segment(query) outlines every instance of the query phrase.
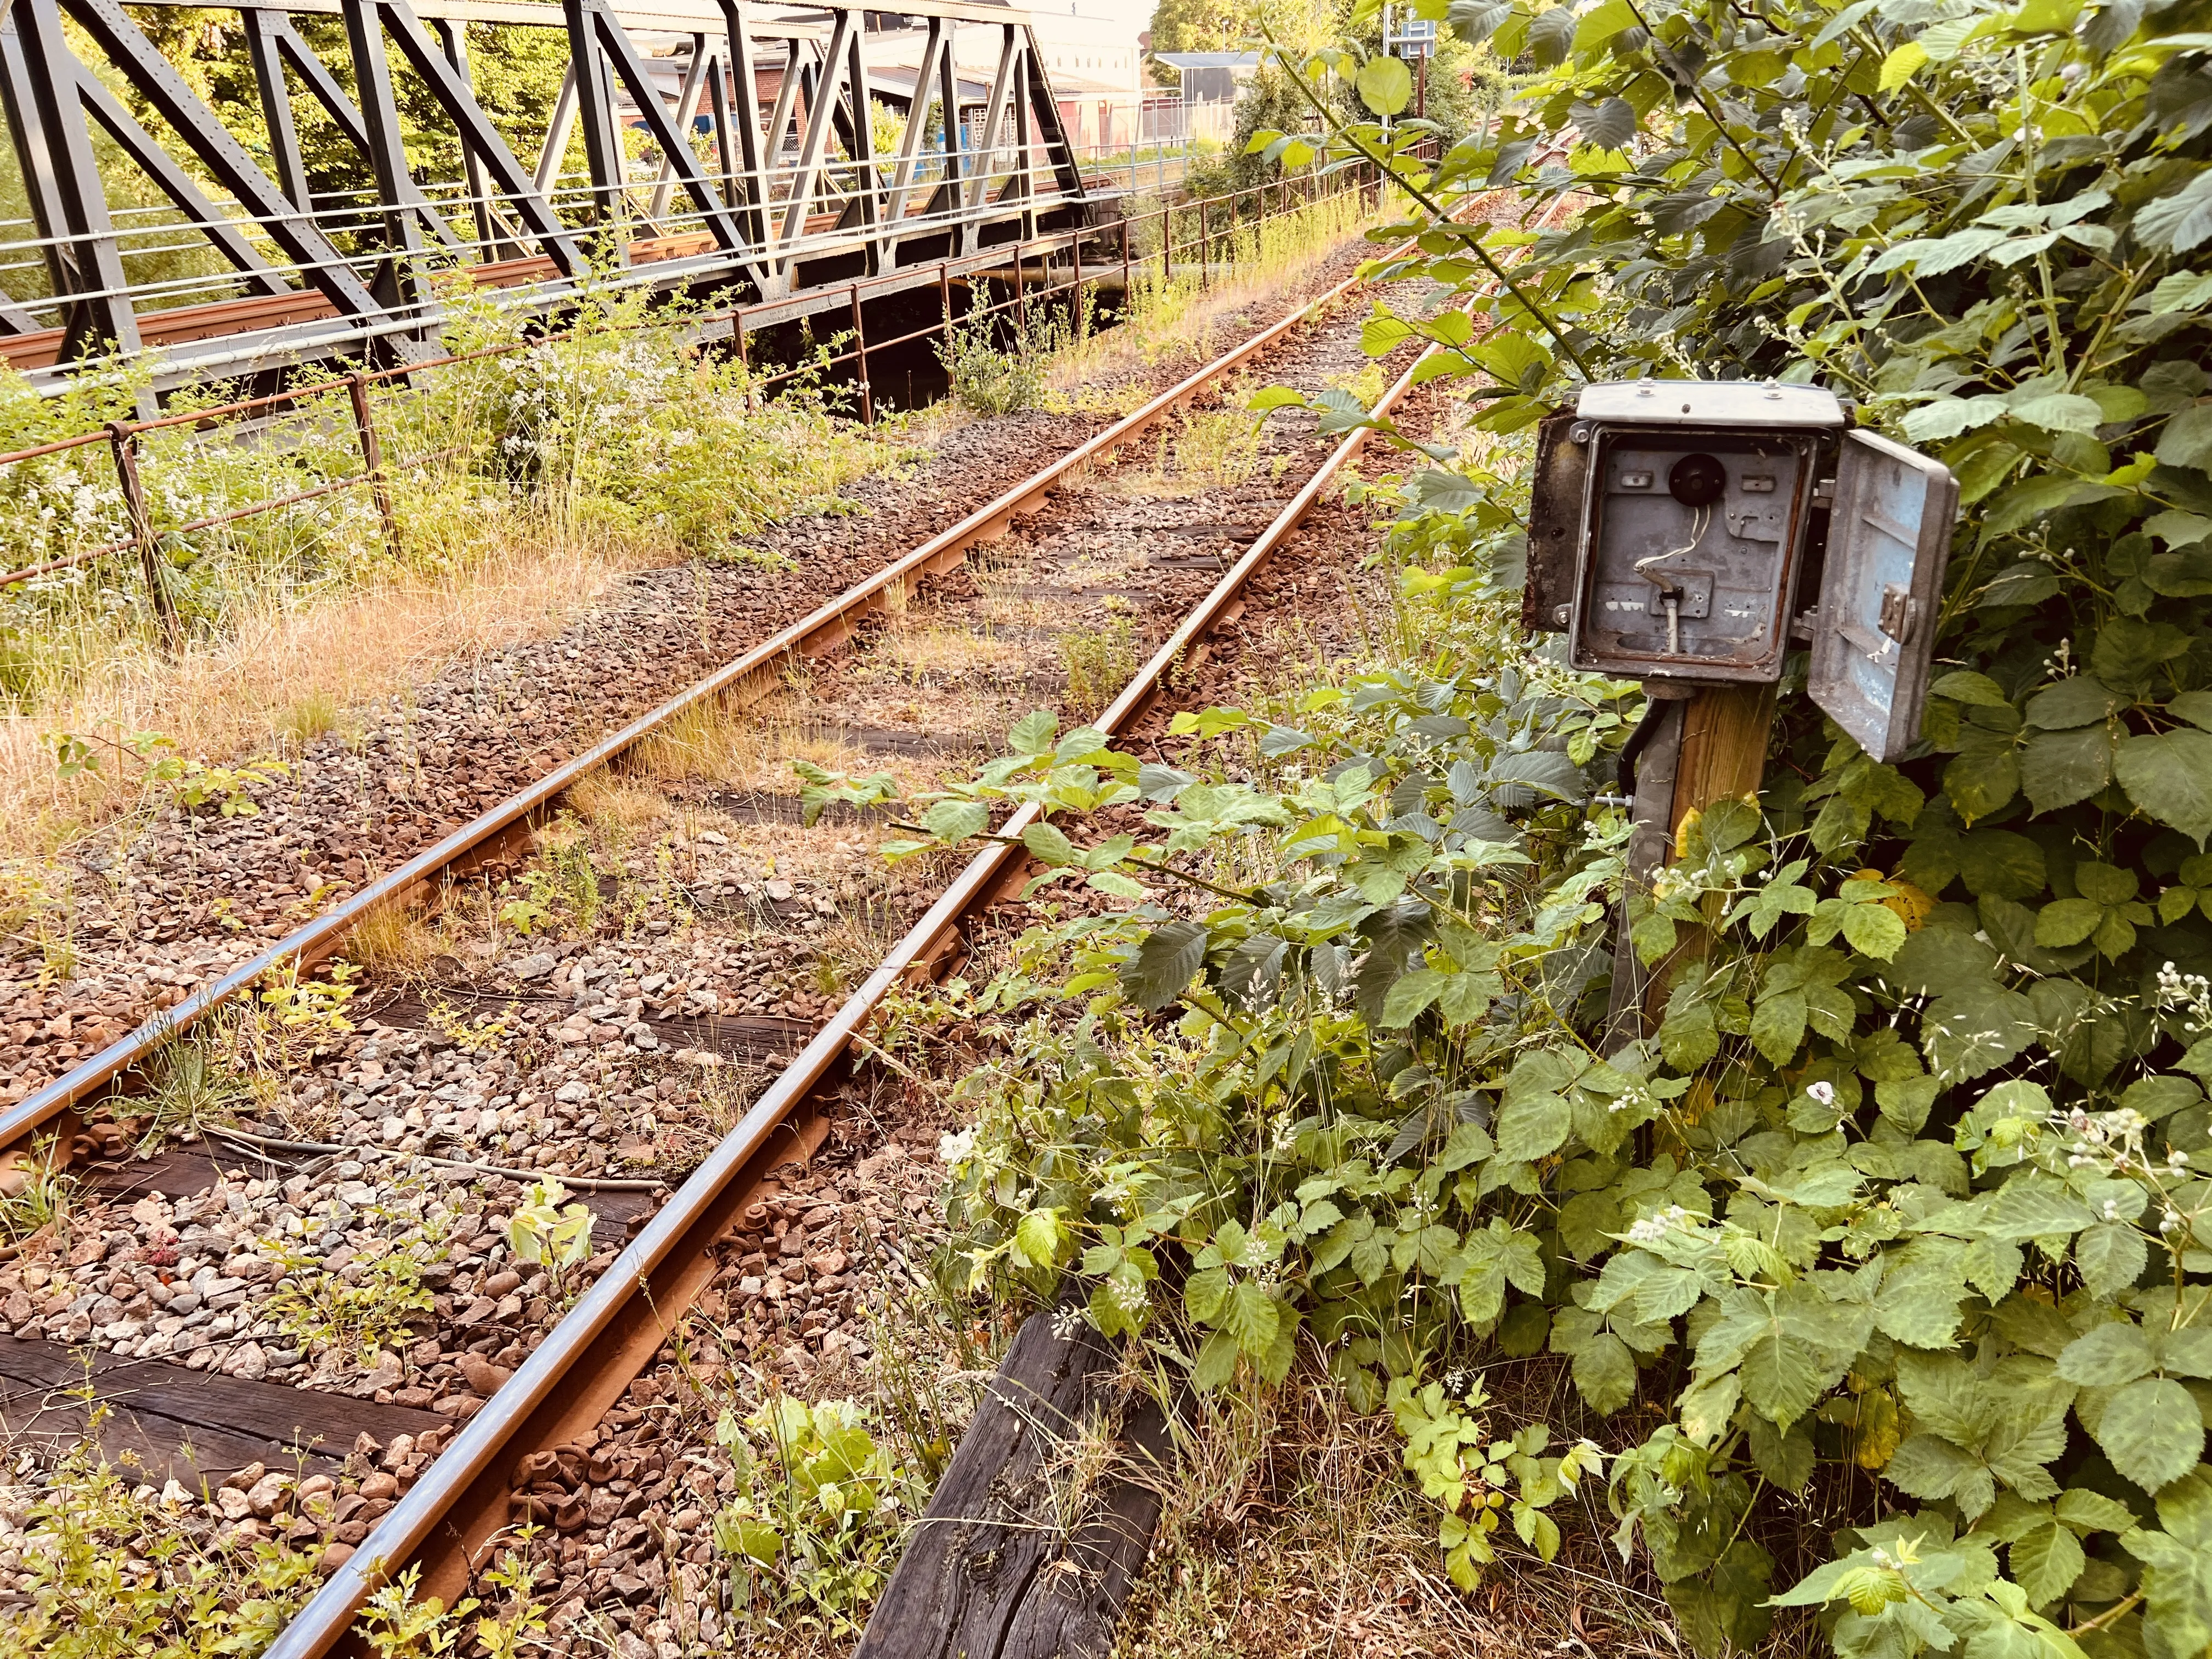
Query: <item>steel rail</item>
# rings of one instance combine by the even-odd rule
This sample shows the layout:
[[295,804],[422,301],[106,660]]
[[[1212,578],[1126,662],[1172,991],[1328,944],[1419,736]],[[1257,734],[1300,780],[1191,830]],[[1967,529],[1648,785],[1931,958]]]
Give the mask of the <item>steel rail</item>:
[[[823,1121],[813,1097],[896,985],[945,954],[967,919],[1021,875],[1027,860],[1018,837],[1040,814],[1032,804],[1018,810],[975,856],[699,1167],[276,1638],[264,1659],[320,1659],[346,1641],[357,1610],[372,1593],[410,1564],[422,1569],[415,1593],[453,1601],[465,1585],[474,1555],[503,1524],[514,1449],[556,1445],[599,1419],[640,1372],[714,1275],[713,1248],[753,1197],[755,1184],[808,1137],[807,1127]],[[1218,623],[1250,578],[1304,518],[1332,481],[1364,448],[1371,428],[1362,428],[1343,440],[1094,723],[1111,738],[1126,731],[1166,686],[1192,642]],[[1358,282],[1357,277],[1278,323],[1155,401],[1160,412]],[[1370,413],[1385,415],[1413,386],[1417,358]],[[1101,437],[1127,440],[1126,421]],[[1077,463],[1073,455],[1051,470],[1055,476]]]
[[1357,275],[1293,310],[895,562],[488,811],[317,918],[265,947],[217,981],[159,1013],[0,1115],[0,1152],[15,1148],[52,1120],[100,1090],[283,963],[318,961],[331,953],[355,925],[380,906],[406,899],[462,856],[544,807],[582,776],[603,766],[684,711],[737,687],[793,655],[825,655],[849,636],[857,621],[915,580],[952,568],[970,545],[1002,535],[1013,516],[1039,502],[1060,480],[1163,419],[1215,380],[1273,344],[1305,319],[1362,285]]

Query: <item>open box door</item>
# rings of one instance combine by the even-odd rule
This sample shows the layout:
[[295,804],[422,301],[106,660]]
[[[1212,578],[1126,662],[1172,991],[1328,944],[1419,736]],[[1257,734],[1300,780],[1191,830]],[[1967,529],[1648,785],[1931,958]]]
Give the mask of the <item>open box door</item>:
[[1814,702],[1876,760],[1891,763],[1902,757],[1919,736],[1950,539],[1958,503],[1958,482],[1942,464],[1871,433],[1853,430],[1842,440],[1811,657],[1808,691]]

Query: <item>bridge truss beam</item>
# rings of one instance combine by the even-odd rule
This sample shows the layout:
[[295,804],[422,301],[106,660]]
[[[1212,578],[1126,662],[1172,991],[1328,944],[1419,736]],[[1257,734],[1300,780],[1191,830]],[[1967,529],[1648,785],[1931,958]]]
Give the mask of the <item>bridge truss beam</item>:
[[[980,258],[987,248],[1086,222],[1091,204],[1024,13],[964,0],[915,0],[901,30],[874,30],[858,0],[813,0],[772,9],[752,0],[260,0],[234,7],[258,99],[255,151],[156,46],[137,19],[169,0],[0,0],[0,100],[28,189],[34,235],[0,236],[0,359],[50,386],[82,368],[155,354],[168,385],[333,358],[405,362],[434,351],[447,295],[462,281],[526,313],[573,307],[586,282],[783,302],[921,262]],[[571,62],[532,165],[516,155],[472,85],[466,29],[472,22],[563,29]],[[166,210],[114,207],[90,139],[94,123],[161,192]],[[311,178],[294,101],[296,90],[336,129],[350,175]],[[342,20],[355,96],[294,21],[303,15]],[[433,180],[409,166],[410,141],[428,135],[459,152],[459,178]],[[446,132],[417,134],[402,119],[400,76],[426,90]],[[878,111],[904,106],[896,143],[877,154]],[[83,62],[64,35],[66,18],[97,54]],[[628,129],[640,129],[655,155],[641,167]]]

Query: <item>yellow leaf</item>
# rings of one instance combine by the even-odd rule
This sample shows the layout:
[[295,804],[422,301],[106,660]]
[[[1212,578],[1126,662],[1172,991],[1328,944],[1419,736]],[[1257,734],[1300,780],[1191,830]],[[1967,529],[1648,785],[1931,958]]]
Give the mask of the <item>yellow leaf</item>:
[[1899,1412],[1893,1400],[1886,1389],[1875,1389],[1860,1395],[1856,1401],[1857,1419],[1852,1434],[1853,1458],[1858,1467],[1871,1471],[1882,1469],[1894,1454],[1901,1441]]
[[1691,838],[1702,822],[1702,811],[1693,808],[1686,813],[1676,827],[1674,836],[1674,856],[1678,860],[1688,858]]
[[1926,48],[1917,41],[1910,41],[1896,48],[1887,56],[1880,73],[1879,89],[1885,92],[1894,90],[1906,82],[1917,70],[1930,60]]
[[1863,869],[1855,872],[1853,879],[1885,883],[1895,890],[1893,896],[1879,901],[1904,921],[1909,933],[1919,931],[1936,902],[1922,890],[1897,876],[1887,875],[1878,870]]
[[1702,1075],[1692,1079],[1676,1114],[1684,1123],[1693,1125],[1699,1121],[1716,1104],[1716,1094],[1710,1079]]

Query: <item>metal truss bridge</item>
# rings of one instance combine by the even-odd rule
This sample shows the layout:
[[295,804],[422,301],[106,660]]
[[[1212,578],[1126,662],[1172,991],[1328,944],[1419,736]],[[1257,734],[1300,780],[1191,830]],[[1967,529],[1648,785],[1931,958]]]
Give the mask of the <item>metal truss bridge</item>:
[[[895,15],[831,0],[772,8],[743,0],[293,0],[237,7],[267,138],[238,136],[133,17],[179,0],[0,0],[0,95],[32,211],[0,230],[0,361],[51,388],[82,368],[152,356],[157,387],[246,376],[333,357],[399,365],[434,356],[449,295],[464,284],[533,313],[572,307],[585,289],[724,293],[789,318],[842,304],[855,280],[878,292],[1006,258],[1007,246],[1087,224],[1092,208],[1025,14],[998,4],[910,0]],[[477,99],[467,49],[469,23],[564,30],[569,65],[534,155],[511,144]],[[460,178],[426,180],[410,169],[397,80],[404,73],[417,112],[428,99],[459,143]],[[301,115],[340,134],[358,182],[310,189]],[[167,201],[151,207],[111,206],[94,134],[95,125]],[[297,18],[342,17],[352,90],[309,40],[336,38],[327,24],[303,33]],[[640,127],[653,154],[641,163],[624,146]],[[887,114],[898,127],[895,143],[878,149]]]

